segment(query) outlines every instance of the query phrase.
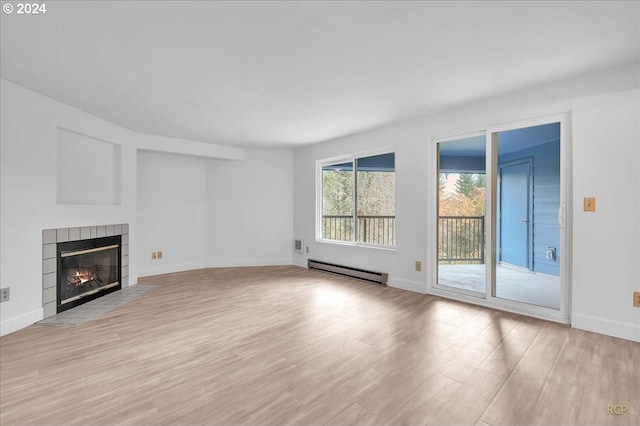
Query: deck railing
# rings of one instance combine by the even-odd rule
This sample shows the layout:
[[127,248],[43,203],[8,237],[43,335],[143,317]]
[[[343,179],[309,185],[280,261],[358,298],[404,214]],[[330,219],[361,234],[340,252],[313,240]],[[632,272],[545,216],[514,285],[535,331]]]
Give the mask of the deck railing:
[[[383,245],[395,245],[395,216],[384,216],[362,215],[358,217],[357,241],[370,244]],[[353,226],[354,220],[353,216],[345,215],[325,215],[322,219],[322,238],[343,241],[352,241],[353,237]]]
[[[442,262],[461,263],[485,263],[485,235],[484,216],[440,216],[438,222],[439,241],[438,246],[438,260]],[[371,244],[395,246],[395,216],[369,216],[358,216],[357,241]],[[353,229],[354,217],[349,215],[325,215],[322,219],[322,238],[341,241],[353,241]]]
[[438,220],[438,260],[442,263],[485,263],[485,237],[484,216],[440,216]]

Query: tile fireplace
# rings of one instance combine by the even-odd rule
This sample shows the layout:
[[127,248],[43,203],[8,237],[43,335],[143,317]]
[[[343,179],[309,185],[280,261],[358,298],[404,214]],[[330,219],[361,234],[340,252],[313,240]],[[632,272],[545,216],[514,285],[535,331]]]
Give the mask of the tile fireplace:
[[44,319],[55,314],[128,286],[129,224],[119,224],[84,227],[49,229],[43,231],[43,302]]

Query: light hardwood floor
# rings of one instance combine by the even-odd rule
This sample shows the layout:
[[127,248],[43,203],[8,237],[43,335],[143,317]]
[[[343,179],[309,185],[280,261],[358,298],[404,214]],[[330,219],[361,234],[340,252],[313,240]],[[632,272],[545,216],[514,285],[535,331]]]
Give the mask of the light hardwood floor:
[[[580,424],[632,425],[640,423],[640,344],[578,330],[566,326],[290,266],[208,269],[146,278],[138,285],[156,284],[159,288],[76,328],[35,325],[0,338],[0,424],[54,424],[77,425],[99,424],[350,425],[392,425],[453,424],[457,425]],[[626,404],[629,410],[621,416],[606,413],[608,404]]]

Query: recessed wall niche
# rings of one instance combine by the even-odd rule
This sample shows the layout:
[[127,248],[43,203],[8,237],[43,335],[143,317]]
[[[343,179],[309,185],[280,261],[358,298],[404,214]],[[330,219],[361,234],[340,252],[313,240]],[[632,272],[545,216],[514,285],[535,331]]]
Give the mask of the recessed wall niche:
[[57,203],[70,205],[121,205],[121,146],[62,128],[58,128],[57,133]]

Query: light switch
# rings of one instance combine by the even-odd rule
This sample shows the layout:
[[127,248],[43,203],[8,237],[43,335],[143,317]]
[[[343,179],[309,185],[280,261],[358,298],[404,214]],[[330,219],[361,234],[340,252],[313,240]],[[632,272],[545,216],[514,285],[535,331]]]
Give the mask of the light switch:
[[594,197],[585,197],[584,200],[584,211],[587,212],[595,212],[596,210],[596,198]]

